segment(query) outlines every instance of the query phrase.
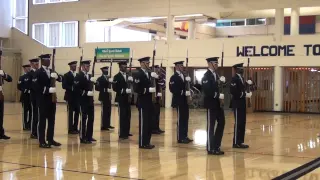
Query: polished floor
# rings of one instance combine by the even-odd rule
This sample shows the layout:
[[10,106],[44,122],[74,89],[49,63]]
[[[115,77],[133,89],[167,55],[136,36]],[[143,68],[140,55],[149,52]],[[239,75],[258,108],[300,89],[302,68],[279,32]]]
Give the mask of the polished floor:
[[[191,145],[176,144],[176,112],[172,109],[161,109],[161,128],[166,131],[164,135],[152,135],[152,143],[157,147],[152,150],[138,150],[138,113],[136,108],[132,106],[132,121],[131,132],[135,135],[128,140],[118,141],[118,122],[117,107],[112,108],[112,125],[116,126],[116,130],[100,132],[100,108],[98,104],[95,109],[95,125],[94,137],[99,141],[91,145],[80,145],[78,135],[67,135],[66,105],[60,103],[57,108],[55,139],[63,144],[60,148],[40,149],[36,140],[29,139],[29,132],[22,131],[20,103],[5,103],[5,120],[4,125],[7,135],[11,136],[11,141],[0,140],[0,177],[5,180],[16,179],[37,179],[41,180],[52,179],[56,180],[65,179],[87,180],[108,179],[177,179],[181,180],[194,179],[198,180],[203,179],[213,180],[220,179],[232,179],[236,180],[251,179],[270,179],[293,169],[318,157],[320,153],[320,139],[317,139],[317,135],[320,131],[320,115],[260,113],[247,114],[247,120],[246,143],[250,145],[249,150],[232,149],[233,125],[234,121],[231,112],[226,111],[226,126],[221,149],[227,153],[223,156],[210,156],[206,154],[205,146],[206,140],[206,114],[204,110],[190,110],[189,136],[195,140]],[[320,170],[315,170],[300,179],[320,179]]]

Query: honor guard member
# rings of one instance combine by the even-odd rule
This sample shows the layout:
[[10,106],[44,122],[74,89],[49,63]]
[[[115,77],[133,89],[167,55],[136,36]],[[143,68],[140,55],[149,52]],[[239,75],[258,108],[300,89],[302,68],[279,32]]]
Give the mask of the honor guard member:
[[[2,139],[7,140],[11,138],[7,136],[6,137],[5,132],[3,127],[4,111],[4,96],[1,101],[0,99],[0,139]],[[12,82],[12,77],[4,72],[3,70],[0,70],[0,75],[2,78],[2,86],[4,83],[4,81],[11,82]],[[3,94],[3,88],[4,87],[0,86],[0,92],[1,90]]]
[[[55,78],[58,82],[62,82],[62,77],[48,67],[50,66],[51,54],[44,54],[39,56],[41,60],[41,67],[36,71],[34,79],[36,90],[37,102],[39,110],[38,134],[39,146],[41,148],[51,148],[51,145],[56,146],[61,146],[61,144],[55,141],[54,138],[55,119],[56,111],[56,102],[53,102],[52,94],[56,92],[56,88],[51,86],[51,78]],[[47,130],[46,129],[46,123],[48,120]],[[48,135],[45,135],[46,130]],[[47,143],[46,141],[47,138]]]
[[[207,110],[207,150],[208,154],[218,155],[222,155],[225,153],[220,150],[224,129],[225,123],[225,119],[224,110],[221,104],[220,100],[224,100],[224,94],[219,92],[219,83],[225,83],[225,77],[223,76],[219,77],[217,72],[218,66],[218,57],[206,58],[208,65],[208,69],[203,78],[202,79],[202,87],[204,95],[204,106]],[[215,127],[216,124],[216,129]]]
[[174,75],[171,76],[169,86],[170,91],[173,95],[172,100],[172,107],[177,109],[178,120],[177,121],[177,137],[178,143],[182,143],[187,144],[193,141],[194,140],[189,139],[188,136],[188,130],[189,112],[189,108],[187,100],[187,97],[191,95],[190,91],[186,91],[186,82],[184,81],[191,81],[191,77],[184,77],[183,73],[184,69],[183,65],[184,61],[179,61],[174,63],[175,65],[175,71]]
[[[246,83],[243,77],[243,63],[239,63],[241,64],[235,64],[233,67],[236,73],[233,77],[230,86],[230,91],[232,96],[232,100],[231,101],[235,119],[234,129],[233,148],[249,148],[249,146],[244,144],[245,133],[246,123],[246,98],[251,98],[252,93],[246,93],[245,89]],[[251,83],[249,79],[247,83]]]
[[81,62],[81,69],[82,69],[76,76],[74,81],[76,90],[79,96],[81,115],[82,116],[80,124],[80,143],[86,144],[90,144],[93,142],[91,141],[96,141],[93,137],[94,114],[94,84],[92,88],[92,83],[96,83],[96,79],[89,74],[88,73],[90,69],[90,65],[91,61],[90,60],[86,60]]
[[128,86],[126,81],[128,81],[133,82],[133,78],[130,76],[126,75],[127,69],[127,62],[118,62],[119,66],[120,72],[115,75],[113,79],[113,83],[112,87],[116,94],[115,102],[119,103],[118,104],[118,112],[120,120],[119,121],[119,138],[122,139],[128,139],[129,136],[133,136],[130,133],[131,110],[131,100],[129,100],[129,96],[132,92],[130,91],[132,91]]
[[20,97],[20,101],[22,105],[23,111],[22,120],[23,130],[30,130],[31,126],[31,122],[32,114],[31,109],[32,111],[30,97],[30,93],[29,78],[28,74],[30,70],[31,66],[29,64],[27,65],[23,65],[24,75],[20,76],[17,86],[17,89],[22,92],[21,93]]
[[163,80],[163,78],[159,78],[161,77],[161,71],[159,65],[155,65],[154,67],[155,69],[155,74],[156,72],[159,77],[157,80],[156,78],[156,92],[158,92],[158,97],[157,95],[156,100],[154,104],[154,112],[153,119],[154,117],[152,128],[152,133],[155,134],[161,134],[165,132],[166,131],[161,130],[160,127],[160,102],[162,95],[161,91],[160,93],[160,88],[162,88],[162,86],[166,83]]
[[138,95],[138,104],[137,104],[139,111],[139,148],[147,149],[151,149],[155,147],[155,146],[150,144],[151,137],[152,133],[153,120],[154,112],[154,106],[152,100],[153,93],[155,93],[157,88],[153,87],[151,82],[152,78],[158,78],[158,76],[155,72],[149,73],[151,72],[148,72],[150,61],[150,57],[139,58],[138,60],[140,63],[141,68],[139,69],[137,74],[135,78],[135,91]]
[[101,103],[101,130],[107,130],[113,129],[115,128],[110,125],[111,113],[111,98],[110,93],[112,93],[112,89],[109,88],[111,83],[113,82],[113,79],[108,77],[108,71],[109,67],[107,66],[101,68],[103,74],[97,79],[97,83],[96,84],[95,89],[100,92],[99,95],[99,100]]
[[79,133],[78,129],[79,115],[80,111],[80,107],[77,94],[75,92],[74,84],[74,80],[76,75],[77,63],[77,61],[73,61],[69,63],[68,64],[70,68],[70,71],[65,74],[64,74],[63,78],[62,87],[66,90],[65,92],[64,99],[67,103],[68,121],[68,134],[77,134]]
[[32,115],[31,122],[31,133],[30,138],[35,139],[37,139],[38,138],[37,129],[39,118],[38,111],[39,113],[39,111],[36,99],[37,95],[36,96],[35,81],[35,73],[39,68],[39,60],[38,58],[34,58],[34,59],[29,60],[31,68],[30,72],[27,73],[28,79],[29,79],[28,83],[28,87],[30,87],[30,92],[31,110]]

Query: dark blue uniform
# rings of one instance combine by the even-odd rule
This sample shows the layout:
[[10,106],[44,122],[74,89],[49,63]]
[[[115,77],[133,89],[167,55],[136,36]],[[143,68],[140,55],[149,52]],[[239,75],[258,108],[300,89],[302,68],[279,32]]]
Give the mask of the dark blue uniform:
[[[48,148],[52,145],[56,146],[60,146],[61,144],[54,141],[55,116],[56,114],[56,103],[52,101],[52,96],[53,94],[49,92],[49,90],[51,86],[51,77],[50,77],[53,72],[50,68],[45,69],[45,67],[42,67],[35,72],[34,80],[34,84],[36,92],[36,99],[39,111],[39,115],[38,128],[37,126],[38,133],[37,133],[40,146],[40,147],[44,148]],[[62,82],[62,76],[58,76],[57,82]],[[48,121],[47,132],[46,138],[45,139],[46,125],[46,121]],[[47,145],[46,140],[47,138],[48,143]]]
[[30,137],[34,139],[37,139],[38,134],[37,133],[37,127],[39,119],[39,114],[38,116],[39,110],[37,103],[36,97],[37,97],[36,93],[35,84],[35,75],[36,70],[32,69],[27,73],[28,79],[28,87],[30,87],[30,92],[31,110],[32,114],[31,123],[31,135]]
[[[6,136],[5,133],[3,126],[4,110],[4,100],[0,101],[0,139],[10,139],[10,137]],[[4,81],[11,82],[12,82],[12,77],[9,75],[5,73],[4,73],[3,77],[3,81],[2,84],[4,84]]]
[[75,73],[72,73],[70,70],[68,73],[64,74],[62,85],[63,89],[67,90],[65,92],[64,99],[67,103],[68,121],[68,133],[71,134],[76,134],[79,132],[78,129],[79,115],[80,111],[80,107],[77,93],[75,93],[74,81],[75,77]]
[[79,97],[80,107],[82,118],[81,117],[80,130],[80,142],[83,143],[92,143],[93,139],[93,134],[94,114],[94,101],[93,96],[88,96],[88,91],[93,91],[92,86],[90,79],[91,79],[91,75],[83,72],[81,70],[76,76],[74,81],[76,90],[75,90]]
[[28,74],[23,74],[25,75],[20,76],[17,86],[17,89],[22,92],[21,93],[20,97],[20,101],[22,105],[23,111],[22,120],[23,130],[30,130],[31,126],[32,111],[31,104],[30,95],[29,78]]
[[109,130],[109,128],[114,128],[110,126],[111,112],[111,96],[108,90],[112,82],[109,82],[109,78],[105,75],[101,75],[97,80],[96,87],[95,85],[95,90],[99,91],[99,100],[101,103],[101,130]]

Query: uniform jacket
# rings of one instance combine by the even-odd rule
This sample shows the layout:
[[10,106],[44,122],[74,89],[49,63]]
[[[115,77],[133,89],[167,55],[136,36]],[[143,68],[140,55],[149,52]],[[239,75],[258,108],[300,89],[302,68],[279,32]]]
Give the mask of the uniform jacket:
[[75,94],[75,90],[74,83],[75,77],[71,71],[70,71],[65,74],[64,75],[63,77],[62,88],[66,90],[65,91],[64,100],[68,102],[75,102],[77,101],[77,97],[78,97],[76,93]]
[[[127,84],[126,80],[125,80],[123,75],[119,72],[114,76],[113,81],[112,87],[114,92],[116,92],[116,96],[115,101],[116,102],[123,104],[129,104],[128,95],[126,92]],[[127,75],[128,77],[128,74]]]
[[[51,86],[51,79],[50,74],[53,73],[52,69],[49,68],[50,73],[49,76],[43,67],[40,67],[35,73],[33,81],[35,83],[33,84],[36,94],[36,98],[42,100],[42,98],[52,98],[52,94],[50,92],[49,94],[49,89]],[[58,79],[57,80],[58,82],[62,82],[62,76],[58,75]]]
[[110,97],[110,93],[108,92],[108,88],[109,88],[112,82],[109,82],[109,81],[108,77],[106,77],[104,75],[100,76],[97,80],[96,87],[95,85],[95,90],[99,91],[99,101],[103,102],[107,102],[111,100]]
[[188,103],[187,102],[187,98],[185,95],[186,90],[186,86],[184,81],[179,75],[176,71],[174,74],[174,75],[171,76],[169,86],[170,92],[173,94],[172,99],[172,107],[176,107],[180,105]]
[[220,97],[219,88],[219,77],[217,73],[216,74],[216,79],[213,74],[210,70],[207,70],[207,71],[202,79],[202,90],[204,94],[204,107],[208,109],[218,109],[220,108],[220,104],[219,95]]
[[20,101],[20,102],[24,102],[24,101],[29,99],[30,95],[29,77],[29,76],[27,73],[19,77],[19,80],[17,86],[17,88],[20,92],[21,90]]
[[86,77],[84,72],[80,71],[82,72],[77,73],[76,78],[75,76],[74,84],[75,92],[78,96],[81,104],[84,105],[93,105],[94,100],[93,97],[94,96],[89,96],[87,95],[88,91],[93,91],[93,89],[91,89],[92,83],[90,80],[91,76],[92,77],[89,73],[88,75],[88,78]]
[[230,92],[232,96],[231,102],[232,108],[245,108],[246,106],[246,100],[245,83],[246,83],[243,77],[242,76],[243,83],[241,80],[239,76],[239,75],[236,74],[232,79],[230,86]]
[[148,73],[148,77],[146,74],[142,69],[139,69],[134,81],[134,90],[138,95],[138,102],[137,106],[140,107],[146,107],[151,105],[152,107],[152,95],[155,93],[150,93],[149,90],[150,87],[152,87],[151,77],[151,73],[149,71]]

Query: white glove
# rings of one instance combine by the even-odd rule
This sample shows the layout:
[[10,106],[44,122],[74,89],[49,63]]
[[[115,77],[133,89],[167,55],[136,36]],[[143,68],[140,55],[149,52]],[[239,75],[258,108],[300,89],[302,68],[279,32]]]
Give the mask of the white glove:
[[251,98],[252,94],[252,92],[248,93],[246,93],[246,97],[249,98]]
[[191,95],[190,91],[186,91],[185,94],[186,96],[190,96]]
[[129,81],[133,82],[133,78],[134,77],[130,76],[128,77],[128,81]]
[[126,93],[129,94],[131,94],[131,92],[132,94],[131,89],[126,89]]
[[152,93],[156,92],[156,89],[154,87],[150,87],[149,90],[150,93]]
[[221,82],[225,83],[226,79],[224,76],[221,76],[220,79]]
[[30,90],[28,92],[30,95]]
[[49,93],[56,93],[56,88],[50,87],[49,89]]
[[88,91],[87,94],[87,96],[93,96],[93,94],[94,96],[93,91]]
[[158,79],[160,77],[156,74],[158,73],[152,72],[151,75],[151,77]]
[[184,79],[189,82],[191,81],[191,78],[188,76]]
[[4,71],[2,70],[0,70],[0,75],[3,76],[4,76]]
[[3,90],[1,85],[0,87],[0,91],[2,91]]
[[224,98],[224,94],[220,94],[219,96],[220,97],[218,98],[223,100]]
[[112,89],[110,89],[108,88],[107,92],[110,93],[112,93]]
[[113,82],[113,78],[109,78],[108,81],[109,82]]
[[53,73],[55,72],[51,73],[51,78],[58,79],[58,77],[57,73]]
[[157,93],[157,97],[162,97],[162,93]]
[[247,80],[247,84],[252,85],[254,83],[250,80]]
[[96,78],[95,77],[91,77],[90,80],[91,82],[96,83]]

